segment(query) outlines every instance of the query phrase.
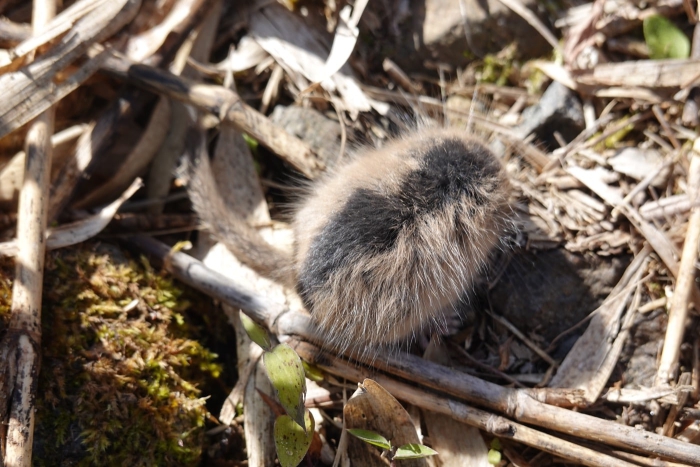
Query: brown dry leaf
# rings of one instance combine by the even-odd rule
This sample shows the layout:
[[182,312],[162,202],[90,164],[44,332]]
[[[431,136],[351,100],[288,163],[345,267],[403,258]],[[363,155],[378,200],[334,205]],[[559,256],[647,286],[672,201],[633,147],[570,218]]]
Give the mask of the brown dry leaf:
[[[658,169],[659,166],[663,164],[663,157],[656,149],[645,149],[633,147],[629,147],[621,150],[614,156],[607,160],[608,164],[616,171],[623,174],[640,181],[644,179],[648,174]],[[670,173],[670,167],[667,167],[650,183],[657,188],[662,188],[665,184],[665,182]]]
[[355,2],[354,8],[347,5],[340,11],[338,27],[336,28],[332,46],[324,67],[320,75],[315,77],[314,82],[319,83],[326,80],[343,67],[350,57],[355,46],[360,31],[357,27],[363,12],[369,0],[362,0]]
[[[370,379],[366,379],[358,385],[358,389],[348,401],[343,410],[346,428],[370,430],[380,434],[391,442],[392,446],[399,446],[410,443],[420,443],[415,427],[409,415],[403,407],[392,395],[376,382]],[[379,450],[356,438],[351,436],[348,452],[354,465],[373,466],[388,466],[386,459],[379,457]],[[402,460],[401,465],[411,467],[428,467],[427,459]]]
[[179,0],[173,6],[163,21],[152,28],[136,36],[130,38],[125,54],[131,59],[135,61],[140,62],[152,56],[163,44],[171,32],[193,15],[193,12],[202,7],[204,0]]
[[[482,437],[479,429],[465,424],[436,412],[423,410],[423,418],[431,443],[431,447],[437,451],[436,462],[442,467],[460,467],[464,466],[477,467],[492,467],[488,460],[488,448]],[[437,339],[432,339],[425,353],[423,358],[451,367],[451,359],[446,345],[439,343]]]
[[255,67],[262,63],[269,55],[254,39],[248,36],[244,36],[239,42],[236,48],[231,50],[224,60],[214,65],[214,69],[221,71],[227,71],[232,73],[236,73],[250,69]]
[[441,467],[460,467],[464,466],[477,467],[493,467],[488,461],[488,447],[484,441],[478,429],[456,421],[441,414],[433,413],[425,414],[425,419],[431,441],[431,447],[437,451]]
[[141,174],[150,162],[163,141],[168,130],[168,126],[171,109],[170,100],[161,97],[154,109],[147,126],[137,143],[116,172],[114,176],[98,187],[93,191],[74,204],[76,208],[82,209],[111,198],[125,186],[129,184],[137,175]]

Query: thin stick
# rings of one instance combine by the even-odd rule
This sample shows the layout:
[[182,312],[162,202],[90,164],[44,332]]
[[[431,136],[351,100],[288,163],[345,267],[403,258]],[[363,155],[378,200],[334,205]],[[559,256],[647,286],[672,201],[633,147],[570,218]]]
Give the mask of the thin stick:
[[[669,319],[662,353],[656,378],[656,385],[668,384],[675,379],[678,369],[678,360],[685,330],[685,326],[690,298],[695,276],[695,266],[698,256],[698,242],[700,238],[700,207],[694,205],[692,209],[677,276],[675,291],[671,300],[669,310]],[[695,205],[700,191],[700,140],[696,140],[691,156],[689,175],[689,195],[692,200],[691,204]]]
[[[40,359],[42,286],[45,254],[45,237],[52,151],[51,137],[54,125],[54,108],[49,108],[31,125],[26,138],[26,156],[24,181],[19,200],[17,233],[19,250],[17,258],[9,329],[2,346],[16,344],[12,358],[16,359],[15,378],[10,378],[3,390],[13,394],[10,404],[5,453],[5,466],[31,466],[35,412],[34,402],[37,390]],[[34,33],[39,33],[56,14],[55,0],[33,0],[32,25]]]

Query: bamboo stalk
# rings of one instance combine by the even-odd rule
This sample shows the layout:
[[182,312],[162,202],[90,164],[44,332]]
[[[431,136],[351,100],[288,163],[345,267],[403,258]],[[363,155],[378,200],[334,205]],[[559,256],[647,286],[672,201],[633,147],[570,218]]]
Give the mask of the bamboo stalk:
[[[31,466],[35,415],[34,402],[36,395],[40,365],[41,319],[41,308],[45,250],[45,235],[47,224],[47,211],[52,151],[51,139],[54,125],[54,108],[49,108],[33,122],[26,136],[26,156],[24,181],[19,200],[17,233],[18,247],[9,331],[3,344],[11,346],[13,340],[16,346],[12,358],[16,360],[15,378],[10,379],[3,390],[13,392],[10,404],[4,462],[6,466]],[[39,34],[57,13],[55,0],[33,0],[32,25],[34,34]]]

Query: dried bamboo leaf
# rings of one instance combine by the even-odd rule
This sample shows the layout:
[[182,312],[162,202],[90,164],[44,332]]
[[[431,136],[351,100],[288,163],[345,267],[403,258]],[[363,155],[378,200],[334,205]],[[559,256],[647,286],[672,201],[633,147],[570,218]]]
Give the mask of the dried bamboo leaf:
[[[638,255],[630,265],[624,275],[605,301],[596,311],[588,327],[565,358],[551,382],[550,387],[563,387],[581,389],[585,391],[585,398],[590,405],[597,400],[605,386],[619,357],[628,329],[621,325],[621,318],[632,292],[636,288],[644,270],[644,265],[649,254],[648,249]],[[625,321],[629,321],[635,307],[629,307]]]
[[[111,0],[80,0],[67,8],[49,22],[42,30],[39,34],[35,34],[28,38],[8,52],[7,60],[12,61],[27,55],[41,46],[48,43],[67,31],[80,19],[97,9],[105,6]],[[0,61],[0,66],[5,66],[10,64]]]
[[153,55],[162,46],[169,34],[188,19],[193,13],[201,8],[203,3],[208,0],[178,0],[172,7],[165,19],[156,26],[136,36],[130,38],[125,54],[131,59],[135,61],[140,62]]
[[75,203],[75,208],[82,209],[88,206],[94,205],[104,200],[110,199],[127,185],[148,166],[164,140],[169,126],[171,107],[169,99],[161,98],[154,109],[148,124],[136,145],[129,154],[112,178]]
[[[96,214],[84,219],[48,230],[46,234],[46,246],[47,250],[62,248],[83,242],[95,236],[107,226],[123,203],[131,197],[142,185],[141,179],[136,179],[119,198],[103,208]],[[17,244],[16,240],[0,243],[0,256],[15,256],[17,253]]]
[[107,55],[104,51],[88,61],[68,78],[60,83],[54,82],[55,75],[88,50],[93,43],[108,38],[134,17],[140,5],[141,0],[113,0],[103,7],[92,11],[78,21],[67,35],[63,37],[60,43],[44,56],[17,71],[0,76],[0,87],[3,91],[4,99],[0,101],[0,138],[18,128],[48,108],[82,83],[98,69]]
[[[296,75],[310,82],[316,82],[316,78],[321,78],[326,68],[324,57],[328,54],[326,47],[298,17],[279,5],[270,5],[253,14],[250,21],[250,34],[285,70],[292,78]],[[371,102],[361,89],[346,65],[329,78],[321,82],[321,86],[329,92],[338,92],[345,108],[352,116],[356,116],[360,111],[368,111],[372,109]],[[299,81],[300,89],[305,89],[309,85]]]

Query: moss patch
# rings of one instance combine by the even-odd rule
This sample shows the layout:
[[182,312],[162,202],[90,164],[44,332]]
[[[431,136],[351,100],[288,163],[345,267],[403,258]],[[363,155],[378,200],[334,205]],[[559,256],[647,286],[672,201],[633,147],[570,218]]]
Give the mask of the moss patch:
[[[203,444],[203,428],[207,412],[199,387],[206,378],[217,377],[222,369],[215,355],[190,337],[198,331],[184,312],[192,306],[170,279],[152,269],[145,260],[137,261],[127,258],[118,249],[104,245],[87,245],[47,255],[43,304],[42,364],[37,405],[34,454],[35,465],[193,465],[199,462]],[[4,261],[0,266],[0,328],[6,324],[11,296],[11,278],[14,274],[10,264]]]

